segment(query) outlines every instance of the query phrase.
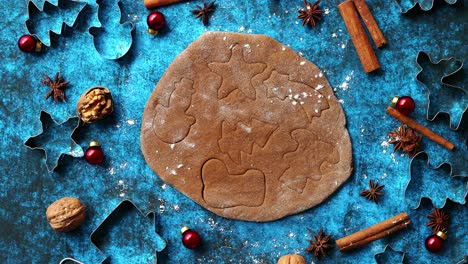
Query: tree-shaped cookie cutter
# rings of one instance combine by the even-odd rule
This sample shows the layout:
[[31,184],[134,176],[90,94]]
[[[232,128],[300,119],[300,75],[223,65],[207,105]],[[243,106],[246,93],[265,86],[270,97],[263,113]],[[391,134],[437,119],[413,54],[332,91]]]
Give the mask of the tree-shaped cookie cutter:
[[[156,231],[156,214],[153,210],[145,214],[142,210],[141,210],[130,200],[127,199],[120,202],[104,219],[91,234],[89,238],[94,247],[103,255],[106,253],[103,251],[99,241],[100,233],[105,229],[106,225],[112,224],[113,219],[121,219],[124,214],[130,210],[136,210],[139,216],[143,216],[145,218],[153,218],[152,224],[154,227],[154,234],[157,239],[159,243],[157,246],[155,254],[156,254],[155,259],[157,264],[157,252],[161,252],[166,246],[166,242]],[[63,259],[60,264],[73,263],[80,264],[84,263],[72,258],[68,257]],[[101,263],[107,263],[109,258],[107,255]]]
[[[79,117],[74,117],[68,118],[65,122],[61,123],[57,123],[52,117],[49,113],[44,110],[40,112],[41,131],[37,134],[28,138],[23,144],[30,149],[37,149],[42,150],[45,154],[45,163],[48,170],[50,172],[54,171],[57,167],[63,155],[68,155],[74,157],[83,157],[84,155],[82,148],[77,144],[73,138],[76,131],[80,125],[80,121]],[[38,141],[43,135],[47,137],[47,131],[51,128],[50,126],[56,127],[65,126],[71,122],[76,122],[76,125],[72,127],[72,131],[69,138],[67,139],[69,146],[65,149],[64,147],[58,154],[51,163],[49,163],[50,155],[48,155],[48,148],[44,146],[43,142]],[[57,138],[53,137],[52,140],[58,141]]]
[[[45,0],[42,8],[39,7],[33,0],[29,0],[27,7],[28,18],[25,22],[25,26],[27,30],[30,34],[34,36],[42,42],[46,46],[51,46],[50,34],[51,32],[58,35],[61,35],[65,27],[65,26],[72,27],[74,26],[78,18],[84,9],[87,5],[87,3],[73,0],[58,0],[56,5],[49,1],[50,0]],[[69,21],[66,21],[66,19],[63,19],[60,25],[60,28],[52,29],[47,29],[47,36],[40,37],[38,33],[33,31],[34,27],[33,26],[35,21],[31,18],[33,13],[43,13],[47,11],[55,8],[59,9],[68,3],[69,4],[77,4],[81,5],[75,15],[66,16],[66,18],[70,17]]]

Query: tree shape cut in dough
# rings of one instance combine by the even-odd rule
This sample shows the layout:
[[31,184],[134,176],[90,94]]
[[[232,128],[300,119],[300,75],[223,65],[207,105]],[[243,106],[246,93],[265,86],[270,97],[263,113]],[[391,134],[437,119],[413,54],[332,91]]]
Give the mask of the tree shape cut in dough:
[[313,117],[319,117],[322,110],[328,109],[329,107],[328,102],[321,93],[307,85],[302,83],[289,80],[289,75],[284,75],[277,72],[273,71],[269,79],[263,82],[267,87],[267,95],[269,98],[276,97],[282,100],[289,100],[298,107],[301,107],[308,117],[309,121],[311,121]]
[[252,169],[247,170],[245,173],[238,175],[233,175],[229,173],[224,163],[217,159],[210,159],[202,166],[203,195],[203,199],[211,206],[217,208],[226,208],[238,206],[258,207],[263,204],[265,196],[265,176],[260,170]]
[[[193,88],[193,81],[184,78],[179,82],[175,83],[175,89],[172,93],[169,100],[169,106],[165,107],[160,104],[157,105],[153,122],[153,126],[158,126],[158,129],[153,129],[154,133],[163,141],[169,144],[177,143],[183,140],[188,134],[191,127],[195,122],[195,117],[186,114],[187,109],[190,107],[192,99],[191,95],[195,92]],[[170,119],[171,125],[169,126],[165,125],[169,122]]]
[[290,168],[284,172],[280,179],[285,184],[290,188],[298,192],[302,193],[307,184],[307,180],[320,181],[322,177],[322,167],[327,162],[333,164],[339,162],[339,154],[333,145],[319,140],[313,133],[308,130],[303,129],[299,129],[292,132],[292,138],[298,142],[298,148],[293,152],[285,154],[284,160],[290,164]]
[[230,125],[227,121],[222,122],[222,135],[218,142],[221,151],[228,154],[231,159],[239,165],[241,162],[241,151],[245,153],[252,154],[253,145],[256,144],[263,148],[272,134],[278,126],[273,124],[267,123],[253,118],[250,123],[245,124],[243,123],[239,123],[235,126]]
[[243,50],[242,46],[235,44],[231,50],[232,53],[229,62],[213,62],[208,64],[208,67],[214,72],[222,77],[222,84],[218,92],[218,98],[221,99],[226,97],[237,88],[243,95],[255,101],[256,95],[255,89],[250,80],[255,76],[261,73],[266,69],[266,65],[262,63],[247,63],[244,59]]

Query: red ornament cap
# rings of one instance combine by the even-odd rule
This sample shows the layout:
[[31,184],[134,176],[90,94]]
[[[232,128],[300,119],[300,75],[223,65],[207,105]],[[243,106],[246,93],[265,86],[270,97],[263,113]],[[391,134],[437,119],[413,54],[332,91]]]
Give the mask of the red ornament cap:
[[409,96],[405,96],[399,97],[395,96],[392,100],[392,106],[401,113],[406,116],[410,115],[414,110],[415,108],[415,104],[414,100],[410,97]]
[[27,53],[31,53],[35,51],[37,52],[41,51],[42,47],[42,43],[35,38],[34,36],[27,34],[22,36],[21,36],[18,41],[18,46],[21,51]]
[[158,31],[164,27],[166,23],[164,15],[160,12],[158,11],[154,11],[150,13],[147,18],[148,32],[153,35],[158,33]]
[[191,230],[189,227],[185,226],[181,229],[182,238],[182,242],[185,247],[189,249],[193,249],[198,248],[201,243],[201,238],[199,234],[195,231]]

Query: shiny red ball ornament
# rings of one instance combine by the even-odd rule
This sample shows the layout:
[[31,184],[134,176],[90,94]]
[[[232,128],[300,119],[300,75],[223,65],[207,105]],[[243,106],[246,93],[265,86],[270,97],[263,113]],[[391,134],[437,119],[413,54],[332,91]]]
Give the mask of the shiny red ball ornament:
[[148,32],[149,33],[153,35],[157,34],[159,30],[163,28],[164,27],[166,23],[164,15],[160,12],[158,11],[154,11],[150,13],[147,18]]
[[198,247],[201,243],[201,238],[199,234],[195,231],[191,230],[189,227],[185,226],[181,229],[182,238],[182,242],[185,247],[189,249],[194,249]]
[[21,51],[26,53],[39,52],[42,48],[42,43],[35,38],[34,36],[27,34],[22,36],[21,36],[18,41],[18,46]]
[[446,239],[447,238],[446,233],[440,231],[436,234],[430,235],[425,241],[425,246],[427,250],[433,253],[438,253],[442,251],[444,247],[444,245],[443,243]]
[[102,149],[97,141],[94,141],[90,142],[89,146],[85,153],[85,159],[86,159],[88,163],[95,165],[102,163],[102,162],[104,159],[104,155]]
[[406,116],[410,115],[414,110],[415,108],[415,104],[414,100],[410,97],[409,96],[405,96],[399,97],[395,96],[392,101],[392,103],[393,107],[401,113]]

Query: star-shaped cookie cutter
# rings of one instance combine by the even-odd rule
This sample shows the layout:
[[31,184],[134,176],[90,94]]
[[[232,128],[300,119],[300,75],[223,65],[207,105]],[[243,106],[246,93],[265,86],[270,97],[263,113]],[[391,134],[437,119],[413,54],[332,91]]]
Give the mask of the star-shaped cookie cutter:
[[[42,150],[45,154],[45,163],[47,168],[49,172],[53,172],[57,167],[63,155],[68,155],[74,157],[84,157],[83,148],[74,141],[73,137],[76,131],[80,126],[80,118],[76,116],[68,118],[65,122],[61,123],[57,123],[48,112],[42,110],[40,113],[41,131],[37,134],[28,138],[24,143],[25,146],[31,149],[37,149]],[[46,137],[46,139],[51,139],[58,143],[62,143],[63,139],[57,138],[55,136],[47,135],[47,131],[52,127],[60,127],[67,126],[69,123],[77,123],[72,127],[72,131],[68,140],[69,141],[65,144],[69,144],[65,151],[63,149],[58,152],[59,154],[54,157],[49,157],[52,156],[48,150],[40,140],[42,137]],[[49,160],[53,159],[51,164]]]
[[[399,258],[399,262],[397,263],[404,263],[405,253],[406,252],[393,249],[390,245],[387,244],[382,252],[377,252],[379,253],[374,254],[374,256],[376,263],[381,264],[386,264],[390,263],[394,264],[397,262],[389,261],[389,257],[391,261],[394,258]],[[391,257],[396,255],[400,255],[400,257],[396,256],[397,257]]]
[[422,84],[425,88],[427,92],[427,97],[428,101],[426,115],[426,119],[430,121],[434,121],[439,115],[443,113],[448,115],[449,119],[450,129],[454,130],[458,130],[462,122],[463,116],[468,110],[468,102],[465,106],[458,123],[455,127],[452,127],[451,118],[450,113],[443,111],[438,111],[432,118],[430,117],[431,95],[431,91],[428,86],[421,78],[422,72],[424,71],[424,67],[422,65],[421,60],[425,59],[429,61],[433,65],[438,65],[444,63],[448,63],[452,61],[455,65],[453,69],[450,69],[451,64],[444,67],[451,72],[444,73],[441,77],[439,81],[442,86],[444,86],[459,90],[459,91],[464,92],[468,101],[468,91],[458,86],[450,84],[446,80],[457,73],[462,70],[463,66],[463,62],[453,57],[444,58],[436,62],[434,62],[430,56],[426,53],[420,50],[416,58],[416,63],[419,70],[416,76],[416,80]]
[[[78,18],[88,3],[79,1],[71,0],[57,0],[57,4],[52,3],[48,0],[45,0],[42,9],[32,0],[28,0],[27,9],[28,17],[24,23],[27,30],[30,34],[34,36],[42,42],[46,46],[51,46],[50,34],[51,32],[56,34],[61,35],[65,26],[72,27],[74,26]],[[72,17],[71,21],[67,21],[63,20],[60,26],[60,30],[56,30],[50,29],[47,30],[47,39],[41,38],[37,33],[31,33],[31,28],[34,23],[31,19],[31,14],[34,12],[43,12],[54,7],[58,8],[63,5],[64,2],[81,4],[77,12],[75,17],[71,16]]]
[[[159,243],[157,246],[155,259],[157,264],[157,252],[161,252],[167,246],[166,242],[156,231],[156,214],[153,210],[145,214],[142,210],[141,210],[130,200],[126,199],[121,201],[104,219],[91,234],[89,238],[94,247],[103,255],[106,256],[105,252],[101,249],[98,241],[96,241],[100,234],[99,234],[104,227],[111,222],[113,218],[117,218],[121,219],[122,214],[129,211],[133,209],[137,211],[139,215],[148,218],[152,217],[153,219],[152,223],[154,227],[154,233]],[[63,259],[60,264],[73,263],[80,264],[84,263],[72,258],[68,257]],[[107,263],[106,261],[110,258],[107,255],[104,260],[100,263]]]

